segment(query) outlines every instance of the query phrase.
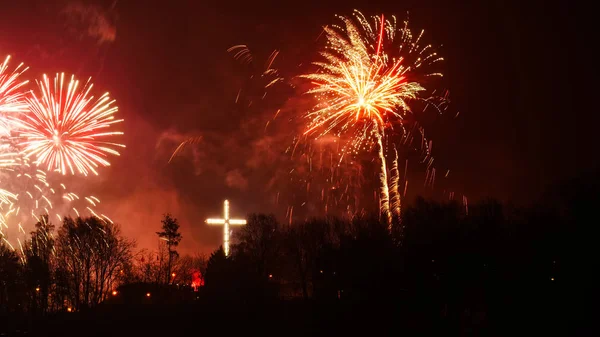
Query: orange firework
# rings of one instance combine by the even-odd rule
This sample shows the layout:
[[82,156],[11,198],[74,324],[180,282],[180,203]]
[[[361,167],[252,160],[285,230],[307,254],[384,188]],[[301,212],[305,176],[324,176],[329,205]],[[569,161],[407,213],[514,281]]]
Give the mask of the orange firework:
[[79,81],[72,77],[65,86],[64,74],[57,74],[52,83],[45,74],[42,81],[37,82],[40,92],[40,98],[33,93],[28,99],[30,113],[22,115],[18,122],[19,128],[19,134],[24,155],[28,158],[33,157],[38,165],[45,165],[49,171],[58,170],[64,174],[78,172],[86,176],[90,171],[97,175],[96,169],[100,166],[108,166],[111,164],[106,159],[108,155],[120,155],[116,148],[125,148],[120,144],[104,140],[124,133],[116,131],[111,131],[114,124],[121,123],[123,119],[115,119],[114,114],[118,109],[106,93],[95,100],[90,94],[93,85],[88,82],[81,88]]
[[[420,45],[423,30],[415,39],[405,20],[403,27],[398,30],[395,17],[386,21],[383,15],[368,19],[361,13],[355,10],[353,18],[339,17],[344,25],[324,28],[327,45],[321,55],[324,61],[314,63],[318,68],[317,72],[301,76],[310,80],[314,86],[307,92],[315,95],[318,100],[316,105],[306,116],[311,120],[304,134],[318,137],[328,134],[333,134],[337,136],[348,135],[353,152],[372,146],[378,147],[381,164],[381,173],[380,208],[391,223],[387,172],[382,140],[387,129],[393,129],[394,124],[402,126],[405,115],[411,111],[409,101],[419,99],[425,88],[418,78],[419,68],[442,60],[432,49],[431,45]],[[441,76],[441,73],[426,73],[425,76]]]

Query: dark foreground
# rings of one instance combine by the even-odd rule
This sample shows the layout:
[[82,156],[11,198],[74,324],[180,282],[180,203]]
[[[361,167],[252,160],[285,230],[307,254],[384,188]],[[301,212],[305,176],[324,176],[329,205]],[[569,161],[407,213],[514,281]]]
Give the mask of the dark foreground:
[[304,301],[278,301],[267,303],[219,303],[204,301],[175,304],[117,304],[103,305],[89,312],[51,314],[46,317],[34,319],[22,319],[5,317],[1,319],[0,336],[55,336],[66,337],[111,336],[184,336],[204,335],[237,336],[408,336],[597,336],[598,330],[592,330],[591,323],[596,311],[589,308],[565,307],[568,303],[553,303],[551,298],[527,305],[523,303],[499,312],[481,309],[455,310],[451,307],[439,308],[424,298],[392,303],[379,302],[345,303],[341,301],[324,302]]

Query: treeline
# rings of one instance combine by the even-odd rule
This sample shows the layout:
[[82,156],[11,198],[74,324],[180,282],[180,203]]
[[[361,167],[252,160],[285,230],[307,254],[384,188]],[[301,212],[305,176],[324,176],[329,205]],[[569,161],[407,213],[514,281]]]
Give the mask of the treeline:
[[419,198],[403,210],[401,219],[390,229],[375,216],[356,216],[351,220],[329,219],[315,219],[284,226],[272,216],[260,214],[249,215],[246,227],[236,227],[234,234],[237,243],[233,245],[230,256],[226,257],[220,248],[209,257],[205,276],[206,286],[202,289],[204,297],[218,303],[253,303],[260,307],[262,303],[284,298],[308,299],[321,305],[337,303],[350,313],[343,317],[353,317],[359,321],[367,319],[391,330],[398,321],[404,324],[418,323],[421,329],[427,326],[482,327],[508,333],[519,327],[535,334],[542,330],[571,331],[574,323],[581,329],[585,326],[577,322],[588,322],[593,312],[593,303],[599,299],[595,276],[599,265],[595,251],[594,223],[598,186],[593,181],[585,180],[578,185],[566,185],[555,192],[547,194],[541,202],[529,207],[517,207],[490,199],[470,206],[454,202],[438,202]]
[[118,226],[93,218],[65,219],[57,231],[43,217],[20,254],[0,244],[0,311],[80,311],[103,302],[124,284],[161,284],[164,289],[191,289],[192,282],[202,286],[194,297],[231,309],[234,302],[257,305],[287,299],[322,303],[349,303],[346,307],[365,315],[377,313],[377,319],[391,324],[401,316],[408,325],[413,314],[433,320],[504,326],[518,326],[515,316],[532,325],[533,317],[541,317],[540,325],[566,314],[584,318],[589,304],[598,299],[595,282],[598,265],[593,232],[598,188],[597,180],[585,179],[566,185],[549,194],[538,204],[524,208],[489,200],[467,206],[452,201],[438,202],[419,198],[402,210],[402,218],[396,220],[391,230],[375,216],[357,215],[351,219],[310,219],[289,225],[279,223],[273,215],[249,214],[247,225],[236,227],[230,257],[219,248],[208,258],[201,256],[178,256],[177,246],[181,240],[177,220],[168,214],[163,218],[158,251],[133,252],[134,244],[120,235]]
[[119,226],[94,217],[84,218],[65,218],[58,229],[48,220],[48,216],[41,216],[30,237],[23,245],[20,252],[10,249],[6,244],[0,244],[0,313],[17,312],[44,313],[50,311],[74,311],[95,306],[105,300],[116,286],[125,280],[125,271],[132,258],[134,243],[121,235]]
[[48,312],[75,312],[95,307],[117,293],[120,286],[132,283],[150,283],[191,287],[194,276],[200,277],[205,270],[206,260],[203,255],[179,257],[175,248],[181,239],[177,220],[167,213],[163,220],[162,232],[156,234],[162,239],[157,251],[135,251],[135,242],[123,236],[119,226],[96,217],[64,218],[62,223],[58,228],[50,222],[47,215],[41,216],[29,238],[23,243],[20,250],[15,250],[0,240],[0,313],[15,313],[44,314]]
[[491,200],[467,207],[456,202],[440,203],[419,198],[404,210],[401,221],[396,221],[390,232],[386,223],[373,216],[355,216],[352,220],[331,219],[314,219],[290,225],[281,225],[273,215],[250,214],[247,226],[237,227],[234,233],[235,243],[228,258],[220,248],[209,257],[205,275],[206,293],[222,299],[228,298],[275,297],[328,300],[343,299],[353,300],[390,299],[418,293],[436,297],[436,302],[443,306],[453,305],[452,300],[475,301],[484,293],[496,296],[509,288],[536,285],[539,289],[565,282],[564,270],[578,252],[573,247],[565,248],[565,240],[573,240],[575,225],[568,216],[553,208],[516,209]]

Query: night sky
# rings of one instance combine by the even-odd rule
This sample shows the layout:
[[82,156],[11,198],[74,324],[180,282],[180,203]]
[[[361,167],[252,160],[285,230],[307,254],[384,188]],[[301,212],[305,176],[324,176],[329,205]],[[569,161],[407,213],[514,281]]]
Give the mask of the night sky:
[[[206,217],[220,215],[222,199],[230,199],[234,217],[253,212],[273,212],[281,215],[282,209],[273,205],[273,190],[268,182],[284,168],[274,166],[272,159],[280,156],[290,135],[298,131],[284,122],[302,111],[302,97],[279,94],[284,108],[275,130],[264,131],[265,123],[273,117],[275,102],[260,109],[245,109],[235,103],[237,93],[248,77],[226,50],[233,45],[246,44],[258,57],[280,49],[276,65],[287,78],[296,75],[317,56],[321,27],[332,22],[335,14],[349,15],[355,7],[367,15],[395,14],[402,20],[408,11],[412,27],[423,27],[446,60],[441,88],[450,90],[451,105],[444,115],[430,121],[426,132],[433,141],[436,165],[442,173],[450,170],[449,178],[434,188],[466,195],[471,203],[487,196],[518,203],[530,202],[555,183],[599,166],[593,142],[587,140],[595,127],[592,57],[589,34],[591,22],[583,19],[584,8],[547,6],[541,0],[524,5],[516,1],[450,2],[452,1],[371,1],[226,2],[162,1],[102,1],[81,3],[70,1],[2,1],[0,20],[0,55],[8,54],[30,66],[29,78],[62,71],[84,78],[91,76],[96,86],[110,92],[118,102],[126,150],[96,177],[72,181],[102,199],[102,210],[123,226],[123,233],[136,239],[142,248],[155,248],[162,214],[169,211],[180,220],[184,238],[180,247],[184,252],[213,250],[221,241],[221,229],[207,227],[203,222]],[[410,173],[408,201],[418,194],[436,194],[422,189],[424,171],[416,164]],[[190,136],[202,136],[205,141],[188,150],[167,166],[167,161],[178,143]]]

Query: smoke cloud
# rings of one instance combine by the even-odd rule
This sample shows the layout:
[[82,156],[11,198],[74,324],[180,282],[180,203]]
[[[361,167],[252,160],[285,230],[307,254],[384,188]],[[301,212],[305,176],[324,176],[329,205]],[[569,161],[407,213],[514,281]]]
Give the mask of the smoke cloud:
[[115,41],[117,33],[115,22],[116,22],[116,17],[114,9],[116,1],[107,10],[97,5],[84,4],[83,2],[73,2],[66,5],[63,11],[67,19],[67,26],[70,31],[81,39],[86,38],[90,38],[95,40],[99,44],[111,43]]

